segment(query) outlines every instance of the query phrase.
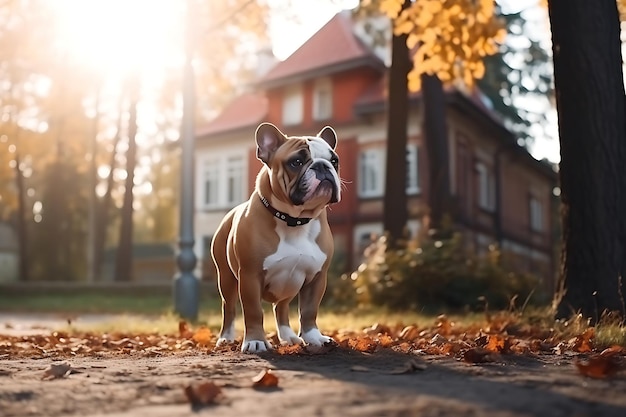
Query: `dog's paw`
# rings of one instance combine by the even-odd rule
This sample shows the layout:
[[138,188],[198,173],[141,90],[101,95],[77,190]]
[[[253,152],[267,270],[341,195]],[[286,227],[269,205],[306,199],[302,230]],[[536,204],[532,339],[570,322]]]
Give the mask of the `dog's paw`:
[[272,350],[272,346],[270,344],[267,340],[250,340],[246,341],[244,340],[241,347],[241,351],[245,353],[256,353],[265,352],[269,350]]
[[312,328],[302,334],[302,338],[306,344],[316,346],[321,346],[327,343],[331,343],[335,341],[331,337],[322,335],[318,328]]
[[304,344],[304,340],[297,335],[289,326],[278,326],[278,338],[282,345],[299,345]]
[[223,337],[219,337],[216,343],[216,347],[219,347],[228,345],[234,343],[234,339],[227,338]]

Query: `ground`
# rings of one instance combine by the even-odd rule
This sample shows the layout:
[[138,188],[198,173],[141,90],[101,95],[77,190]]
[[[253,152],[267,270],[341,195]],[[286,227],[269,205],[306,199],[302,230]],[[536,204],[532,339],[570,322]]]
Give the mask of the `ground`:
[[[0,355],[0,408],[2,416],[147,416],[151,417],[197,415],[239,416],[243,415],[266,416],[296,415],[301,416],[451,416],[626,416],[626,376],[623,371],[606,379],[594,379],[582,376],[575,365],[577,354],[495,355],[492,362],[477,364],[468,363],[452,356],[427,354],[423,352],[402,353],[388,349],[377,350],[372,353],[337,347],[320,354],[287,354],[269,353],[262,355],[244,354],[232,349],[216,351],[194,349],[174,354],[109,354],[68,357],[15,358],[8,354]],[[210,406],[193,411],[185,395],[184,388],[211,381],[223,391]],[[278,378],[277,388],[253,389],[252,378],[264,369],[271,369]],[[47,368],[62,361],[70,363],[74,373],[62,378],[42,379]],[[12,325],[7,331],[19,334],[25,329]],[[45,332],[44,326],[38,325],[35,330]]]

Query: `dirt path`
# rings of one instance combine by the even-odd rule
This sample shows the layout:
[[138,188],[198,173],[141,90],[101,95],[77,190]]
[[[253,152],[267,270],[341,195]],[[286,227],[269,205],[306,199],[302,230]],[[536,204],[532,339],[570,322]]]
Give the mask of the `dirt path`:
[[[324,355],[250,355],[234,352],[148,357],[73,358],[70,364],[80,372],[65,378],[44,381],[40,378],[53,361],[49,359],[0,360],[0,415],[5,417],[22,416],[77,416],[162,417],[196,415],[185,399],[183,388],[192,383],[212,381],[223,387],[223,395],[216,404],[201,410],[199,414],[226,416],[281,416],[285,415],[312,416],[523,416],[626,416],[626,377],[622,374],[607,380],[595,380],[579,376],[569,355],[526,358],[502,356],[497,362],[480,365],[471,365],[441,356],[421,356],[384,351],[372,354],[336,349]],[[264,368],[272,368],[279,379],[279,388],[269,391],[258,391],[251,388],[251,378]],[[424,369],[404,374],[389,374],[416,357]]]

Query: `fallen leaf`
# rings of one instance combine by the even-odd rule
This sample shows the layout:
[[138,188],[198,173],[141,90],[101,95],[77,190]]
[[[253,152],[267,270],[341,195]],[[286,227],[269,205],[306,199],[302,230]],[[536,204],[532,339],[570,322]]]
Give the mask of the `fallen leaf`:
[[192,337],[193,336],[193,332],[189,329],[187,321],[181,320],[179,322],[179,337],[187,339]]
[[412,326],[407,326],[400,332],[399,336],[400,340],[411,341],[415,339],[419,336],[419,332],[418,327],[410,325]]
[[377,346],[375,342],[370,337],[364,336],[366,337],[351,338],[348,342],[348,346],[354,350],[362,352],[367,352],[371,353],[375,350]]
[[448,339],[440,334],[438,333],[434,335],[430,341],[430,344],[434,345],[439,346],[449,343]]
[[252,379],[254,388],[270,388],[277,387],[279,379],[272,371],[271,369],[266,369],[262,371]]
[[469,349],[463,353],[463,361],[470,363],[482,363],[491,362],[492,358],[490,356],[493,352],[486,349],[477,347],[478,348],[473,348]]
[[506,340],[503,336],[492,334],[494,335],[489,335],[488,339],[488,343],[486,344],[484,348],[492,352],[499,353],[503,352],[505,350]]
[[595,334],[595,328],[591,327],[586,329],[583,333],[576,338],[573,344],[573,350],[580,353],[585,353],[593,351],[593,343],[592,339],[594,338]]
[[619,363],[614,360],[614,355],[593,355],[584,360],[577,359],[575,363],[580,373],[585,376],[598,379],[606,378],[616,373],[619,369]]
[[222,392],[219,386],[212,382],[207,382],[197,385],[190,385],[184,388],[184,392],[189,402],[194,409],[200,408],[214,403],[216,399]]
[[366,328],[362,331],[367,334],[370,335],[387,334],[391,333],[391,328],[390,330],[389,326],[383,325],[379,323],[376,323],[370,327]]
[[452,328],[454,325],[447,317],[446,315],[441,315],[437,317],[436,327],[439,329],[439,333],[443,335],[447,335],[451,333]]
[[403,374],[412,373],[416,371],[422,371],[427,369],[427,365],[414,359],[413,359],[405,363],[405,365],[399,368],[393,370],[388,373],[391,374]]
[[206,327],[200,327],[194,334],[192,338],[198,345],[202,346],[206,346],[210,344],[212,337],[211,331]]
[[610,347],[603,350],[600,354],[600,356],[606,357],[610,357],[615,355],[620,354],[626,353],[626,349],[621,346],[617,345],[614,345]]
[[350,368],[350,370],[353,372],[371,372],[371,369],[367,367],[359,365],[355,365]]
[[64,378],[68,376],[72,373],[72,365],[66,362],[57,364],[51,364],[49,368],[45,371],[42,377],[43,380],[49,380],[53,379]]
[[392,346],[393,342],[394,344],[394,339],[390,336],[386,334],[382,334],[377,338],[380,345],[382,347],[386,348]]

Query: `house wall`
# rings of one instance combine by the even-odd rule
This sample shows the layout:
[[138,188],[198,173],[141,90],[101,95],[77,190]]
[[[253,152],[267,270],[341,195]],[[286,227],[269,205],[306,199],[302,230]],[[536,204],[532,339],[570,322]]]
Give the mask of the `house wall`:
[[[467,115],[455,107],[448,107],[447,113],[450,185],[453,199],[452,207],[457,229],[463,231],[469,245],[481,252],[497,241],[497,207],[485,208],[479,204],[479,177],[476,166],[479,161],[496,176],[496,157],[500,156],[500,209],[502,213],[502,249],[514,258],[520,268],[548,277],[552,277],[552,244],[551,203],[552,179],[540,172],[523,157],[516,157],[501,150],[502,131]],[[368,70],[341,73],[333,76],[333,118],[324,122],[312,120],[313,87],[314,79],[303,83],[303,122],[296,126],[281,126],[283,89],[277,88],[267,91],[268,103],[267,120],[275,124],[288,135],[313,135],[325,124],[333,125],[338,135],[337,152],[340,158],[340,175],[344,182],[342,201],[329,209],[329,216],[336,243],[336,262],[350,269],[356,267],[362,258],[362,249],[370,234],[382,234],[383,197],[363,198],[358,195],[360,152],[370,148],[386,148],[387,119],[384,112],[358,117],[354,111],[354,102],[381,77]],[[205,154],[225,155],[231,153],[243,154],[247,163],[245,196],[252,191],[257,174],[262,165],[257,159],[253,135],[255,127],[251,126],[231,134],[218,135],[198,145],[197,161]],[[423,215],[427,212],[428,180],[428,160],[422,134],[423,118],[421,108],[416,106],[409,111],[408,141],[418,145],[419,193],[408,198],[411,233],[416,234],[421,230]],[[196,235],[196,251],[203,269],[208,268],[202,258],[207,248],[207,238],[212,235],[229,208],[218,210],[204,210],[197,200]],[[544,225],[541,231],[531,231],[529,201],[531,195],[537,197],[544,208]],[[197,199],[202,195],[202,190],[197,188]],[[552,284],[548,278],[547,287]]]
[[328,120],[313,120],[312,113],[313,97],[315,78],[301,83],[304,103],[303,108],[303,122],[296,126],[282,126],[282,100],[285,89],[281,87],[268,90],[266,93],[268,98],[268,120],[276,125],[287,134],[292,135],[305,134],[309,135],[317,133],[324,125],[329,124],[335,127],[355,122],[355,117],[353,106],[362,93],[381,77],[379,73],[368,69],[359,69],[341,72],[332,76],[333,101],[332,118]]
[[12,250],[5,251],[0,248],[0,282],[12,282],[17,281],[18,277],[18,265],[19,257],[17,252]]
[[[497,176],[498,167],[500,172],[500,200],[502,241],[501,249],[506,257],[520,270],[530,272],[543,277],[546,291],[552,291],[554,283],[553,245],[552,198],[553,179],[531,166],[527,155],[512,152],[495,144],[502,143],[494,132],[476,126],[467,116],[453,110],[448,113],[449,120],[452,188],[463,224],[475,248],[480,250],[497,241],[496,230],[496,211],[487,211],[479,207],[477,199],[478,191],[478,178],[475,164],[480,161],[486,164]],[[531,226],[530,199],[531,195],[538,199],[542,208],[543,225],[541,230],[533,230]],[[499,167],[496,158],[500,158]]]
[[249,196],[252,185],[250,178],[256,177],[256,172],[251,164],[250,154],[255,148],[254,132],[256,125],[236,132],[213,136],[209,139],[198,139],[195,154],[195,169],[196,173],[194,205],[195,211],[194,240],[195,239],[194,251],[198,259],[197,269],[196,273],[200,276],[207,278],[212,274],[212,263],[209,252],[211,238],[224,217],[232,207],[228,206],[208,209],[204,207],[203,200],[204,196],[203,183],[203,160],[217,156],[222,159],[232,155],[242,156],[245,160],[243,178],[248,178],[248,182],[244,181],[244,186],[242,191],[241,202]]

